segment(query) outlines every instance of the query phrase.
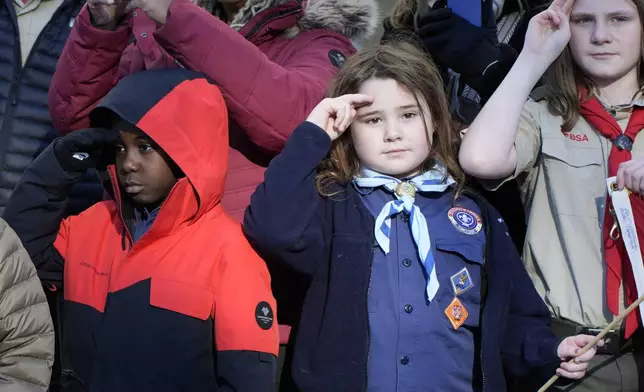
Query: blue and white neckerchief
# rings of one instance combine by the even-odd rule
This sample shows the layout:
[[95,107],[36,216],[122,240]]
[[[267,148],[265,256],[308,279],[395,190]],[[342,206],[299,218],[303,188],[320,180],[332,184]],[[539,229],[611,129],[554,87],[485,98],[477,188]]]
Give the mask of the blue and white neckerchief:
[[390,245],[391,217],[404,211],[410,215],[409,224],[413,239],[417,247],[417,251],[428,278],[426,293],[428,301],[432,301],[438,290],[439,286],[433,255],[431,253],[431,242],[427,222],[419,207],[414,204],[416,191],[425,192],[443,192],[456,182],[447,174],[443,166],[437,164],[432,170],[403,181],[396,178],[381,174],[362,166],[359,176],[353,177],[353,181],[358,187],[369,188],[377,188],[382,187],[394,195],[395,199],[385,204],[375,221],[374,233],[376,241],[385,254],[389,253]]

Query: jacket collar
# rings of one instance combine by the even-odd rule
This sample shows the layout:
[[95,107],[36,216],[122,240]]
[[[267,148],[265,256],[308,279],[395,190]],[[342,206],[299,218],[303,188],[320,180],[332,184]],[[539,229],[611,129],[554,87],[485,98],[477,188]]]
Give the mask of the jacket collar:
[[374,34],[379,20],[379,8],[376,0],[249,0],[229,24],[247,38],[255,40],[259,37],[267,34],[271,36],[283,35],[293,38],[301,32],[317,29],[326,29],[342,35],[351,40],[362,40]]

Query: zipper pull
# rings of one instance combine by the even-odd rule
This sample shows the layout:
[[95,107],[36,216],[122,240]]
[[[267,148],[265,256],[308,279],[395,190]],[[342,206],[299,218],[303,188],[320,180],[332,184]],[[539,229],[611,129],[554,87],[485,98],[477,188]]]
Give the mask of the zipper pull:
[[17,96],[19,81],[20,81],[19,76],[16,76],[13,81],[12,83],[11,90],[12,102],[12,106],[16,106],[17,104]]

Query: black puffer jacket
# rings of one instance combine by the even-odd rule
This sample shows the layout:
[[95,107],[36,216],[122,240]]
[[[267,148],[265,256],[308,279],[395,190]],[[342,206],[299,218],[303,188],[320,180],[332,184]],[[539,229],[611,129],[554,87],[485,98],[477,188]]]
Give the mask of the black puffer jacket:
[[[12,191],[26,168],[39,153],[58,135],[51,123],[48,107],[47,93],[60,54],[68,37],[74,18],[79,12],[84,0],[65,0],[55,13],[38,38],[24,67],[22,63],[17,19],[12,0],[0,0],[0,216]],[[100,199],[102,195],[100,184],[94,179],[96,175],[89,174],[86,180],[80,183],[74,191],[74,196],[69,206],[70,212],[79,212]]]

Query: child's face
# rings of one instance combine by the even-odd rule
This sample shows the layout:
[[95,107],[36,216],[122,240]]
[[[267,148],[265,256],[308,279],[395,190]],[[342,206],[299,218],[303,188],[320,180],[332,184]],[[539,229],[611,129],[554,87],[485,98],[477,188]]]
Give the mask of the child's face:
[[423,107],[419,107],[416,99],[412,93],[392,79],[370,79],[360,87],[359,93],[375,97],[373,104],[357,109],[356,117],[351,126],[351,137],[360,163],[380,173],[400,178],[412,176],[418,173],[422,164],[428,157],[430,150],[430,144],[433,133],[433,128],[429,110],[425,104],[421,103]]
[[164,158],[163,153],[147,136],[131,132],[121,131],[122,144],[117,144],[115,162],[119,185],[134,202],[141,205],[153,205],[159,203],[167,196],[177,180],[171,169]]
[[636,69],[641,57],[642,26],[637,9],[632,0],[576,0],[572,9],[570,22],[571,34],[570,48],[574,60],[584,73],[600,84],[611,83],[630,73],[637,73]]

